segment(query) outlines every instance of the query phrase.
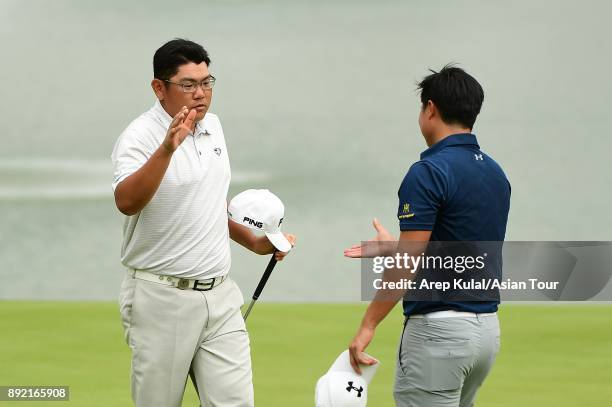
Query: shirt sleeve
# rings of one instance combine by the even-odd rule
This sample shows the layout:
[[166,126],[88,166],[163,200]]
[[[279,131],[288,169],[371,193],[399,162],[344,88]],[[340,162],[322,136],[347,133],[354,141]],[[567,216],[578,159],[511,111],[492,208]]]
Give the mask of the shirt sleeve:
[[111,155],[111,159],[113,167],[113,181],[111,185],[114,192],[119,183],[142,167],[155,151],[152,147],[139,133],[132,131],[126,131],[118,139]]
[[423,161],[420,161],[412,165],[402,182],[398,191],[399,205],[397,214],[401,231],[422,230],[433,230],[438,213],[443,204],[446,189],[443,174],[431,164]]

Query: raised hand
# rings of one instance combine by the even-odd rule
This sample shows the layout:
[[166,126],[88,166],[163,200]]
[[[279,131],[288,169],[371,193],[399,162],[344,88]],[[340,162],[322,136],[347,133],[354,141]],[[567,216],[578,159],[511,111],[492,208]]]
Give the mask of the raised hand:
[[178,147],[193,130],[194,126],[194,120],[197,113],[195,109],[188,110],[184,105],[183,107],[175,116],[168,130],[165,138],[163,142],[163,146],[169,153],[173,153]]

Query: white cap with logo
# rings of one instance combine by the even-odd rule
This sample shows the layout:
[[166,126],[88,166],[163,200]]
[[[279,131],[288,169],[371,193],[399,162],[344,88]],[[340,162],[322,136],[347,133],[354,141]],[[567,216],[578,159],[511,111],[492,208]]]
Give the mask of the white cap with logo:
[[315,403],[316,407],[363,407],[367,405],[367,388],[378,368],[379,362],[371,366],[359,365],[363,374],[360,375],[354,371],[350,363],[349,351],[345,350],[335,361],[327,373],[318,380],[315,393]]
[[280,230],[280,226],[284,217],[284,206],[281,200],[267,189],[250,189],[242,192],[235,196],[230,202],[228,206],[228,215],[230,219],[251,229],[263,231],[272,244],[280,251],[284,252],[288,252],[293,248],[291,244]]

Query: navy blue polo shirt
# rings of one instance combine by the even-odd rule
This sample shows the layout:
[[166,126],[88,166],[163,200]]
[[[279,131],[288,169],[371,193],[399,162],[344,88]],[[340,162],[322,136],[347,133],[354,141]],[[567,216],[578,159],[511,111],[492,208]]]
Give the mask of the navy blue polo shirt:
[[[504,241],[510,202],[511,187],[501,167],[490,157],[481,151],[475,135],[468,133],[451,135],[433,145],[422,153],[419,161],[412,165],[403,180],[398,192],[399,202],[398,217],[401,231],[432,230],[430,241]],[[500,301],[471,301],[467,302],[449,301],[412,301],[404,300],[403,307],[406,316],[444,310],[453,310],[480,313],[496,312]]]

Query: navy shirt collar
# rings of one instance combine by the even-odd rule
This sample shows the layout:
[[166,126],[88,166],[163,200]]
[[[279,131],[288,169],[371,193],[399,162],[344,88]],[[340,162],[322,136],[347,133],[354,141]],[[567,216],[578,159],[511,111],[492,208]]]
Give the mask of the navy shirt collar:
[[460,145],[469,145],[476,146],[476,148],[480,148],[477,142],[476,136],[471,133],[459,133],[457,134],[453,134],[446,137],[433,145],[426,150],[421,153],[420,158],[422,159],[439,151],[444,148],[449,146]]

